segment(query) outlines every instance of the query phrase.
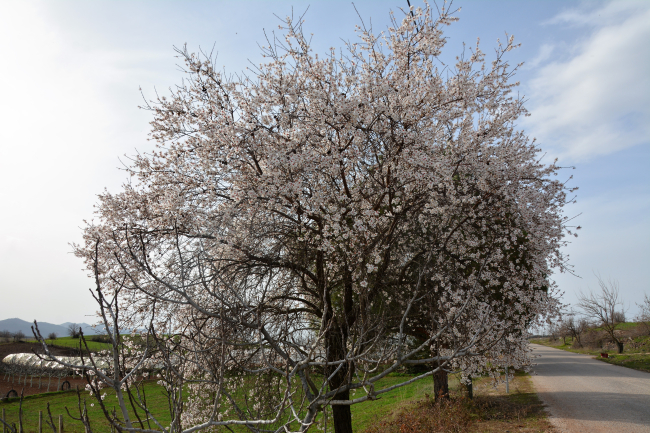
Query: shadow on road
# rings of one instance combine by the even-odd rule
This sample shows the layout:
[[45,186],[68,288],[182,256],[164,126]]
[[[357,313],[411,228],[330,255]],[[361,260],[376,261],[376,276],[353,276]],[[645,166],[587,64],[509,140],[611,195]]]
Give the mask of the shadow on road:
[[[564,406],[561,410],[567,418],[582,421],[592,421],[609,423],[618,422],[641,426],[647,428],[650,424],[650,407],[648,407],[648,396],[641,394],[606,393],[600,392],[592,393],[575,391],[577,392],[555,392],[549,393],[539,392],[538,396],[545,402],[552,402],[556,401],[563,402]],[[627,407],[627,411],[611,411],[612,407]],[[634,411],[641,416],[633,420],[628,411]],[[568,400],[576,403],[567,405]],[[571,406],[579,406],[575,411]]]

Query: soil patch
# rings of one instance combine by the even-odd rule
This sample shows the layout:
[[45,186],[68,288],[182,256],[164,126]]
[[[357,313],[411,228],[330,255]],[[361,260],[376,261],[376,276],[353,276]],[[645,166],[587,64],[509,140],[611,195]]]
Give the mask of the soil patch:
[[[0,344],[0,360],[1,360],[8,355],[18,353],[43,353],[43,349],[41,343],[17,342]],[[70,348],[55,346],[48,346],[51,353],[56,356],[78,356],[79,352],[78,350]]]
[[[15,390],[19,397],[22,390],[24,396],[39,394],[48,392],[48,382],[49,378],[45,376],[41,378],[41,386],[39,390],[39,379],[36,375],[33,379],[27,376],[27,385],[23,384],[24,377],[20,379],[20,386],[17,378],[8,378],[4,381],[4,374],[0,374],[0,399],[4,399],[11,390]],[[67,380],[70,384],[70,389],[76,389],[77,385],[80,389],[84,389],[87,383],[85,379],[77,376],[61,378],[60,384],[63,384]],[[49,388],[50,392],[57,391],[57,384],[59,384],[59,379],[54,376],[51,380]]]

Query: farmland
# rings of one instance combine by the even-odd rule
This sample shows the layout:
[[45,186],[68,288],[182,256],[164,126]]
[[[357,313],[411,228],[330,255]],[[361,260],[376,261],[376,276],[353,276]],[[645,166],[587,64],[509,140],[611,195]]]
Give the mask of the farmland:
[[[59,347],[63,348],[80,349],[80,346],[84,351],[86,346],[82,342],[80,338],[65,337],[61,337],[54,340],[47,339],[46,341],[49,346]],[[87,336],[86,339],[86,343],[89,349],[93,352],[108,349],[110,348],[110,344],[99,341],[95,341],[96,336]],[[34,343],[38,342],[34,339],[28,339],[24,342]]]

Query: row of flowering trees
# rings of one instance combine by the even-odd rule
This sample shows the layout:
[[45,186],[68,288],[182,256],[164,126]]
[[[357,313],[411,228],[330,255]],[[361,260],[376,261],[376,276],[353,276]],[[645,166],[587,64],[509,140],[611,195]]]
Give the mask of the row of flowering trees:
[[[432,375],[442,392],[447,372],[462,370],[466,377],[496,372],[503,366],[527,367],[532,359],[526,341],[528,326],[555,311],[557,302],[549,274],[566,266],[560,250],[566,230],[562,207],[567,203],[566,188],[554,178],[559,167],[540,163],[539,150],[515,124],[526,113],[522,99],[512,93],[514,70],[503,56],[515,46],[512,39],[497,47],[495,60],[488,62],[478,46],[454,65],[443,65],[439,57],[446,41],[441,30],[456,19],[443,10],[438,14],[429,6],[410,10],[382,34],[359,28],[359,42],[350,42],[342,53],[314,54],[299,22],[286,18],[285,38],[272,40],[263,50],[268,61],[246,75],[229,76],[217,70],[212,59],[178,50],[186,65],[187,79],[170,94],[151,103],[154,152],[136,156],[128,170],[134,179],[119,194],[102,193],[95,219],[84,228],[84,243],[74,247],[96,282],[95,294],[105,329],[112,329],[113,350],[107,352],[115,367],[108,373],[93,367],[92,357],[85,367],[96,370],[90,385],[96,395],[102,387],[114,388],[122,411],[117,415],[104,408],[114,427],[124,431],[186,432],[245,424],[251,431],[306,431],[314,426],[339,433],[352,432],[350,405],[378,398],[395,388]],[[169,391],[172,423],[164,426],[140,399],[152,427],[134,425],[124,399],[137,370],[148,361],[163,367],[161,382]],[[151,344],[129,347],[119,343],[117,328],[147,329]],[[380,384],[387,375],[412,364],[424,366],[420,375],[385,389]]]

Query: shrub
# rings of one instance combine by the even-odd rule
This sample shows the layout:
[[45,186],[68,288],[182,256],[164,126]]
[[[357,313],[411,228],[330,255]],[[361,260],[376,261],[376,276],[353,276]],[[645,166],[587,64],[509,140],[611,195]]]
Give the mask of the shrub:
[[94,335],[88,338],[89,342],[90,341],[105,343],[110,343],[111,341],[109,336],[100,334],[101,335]]

